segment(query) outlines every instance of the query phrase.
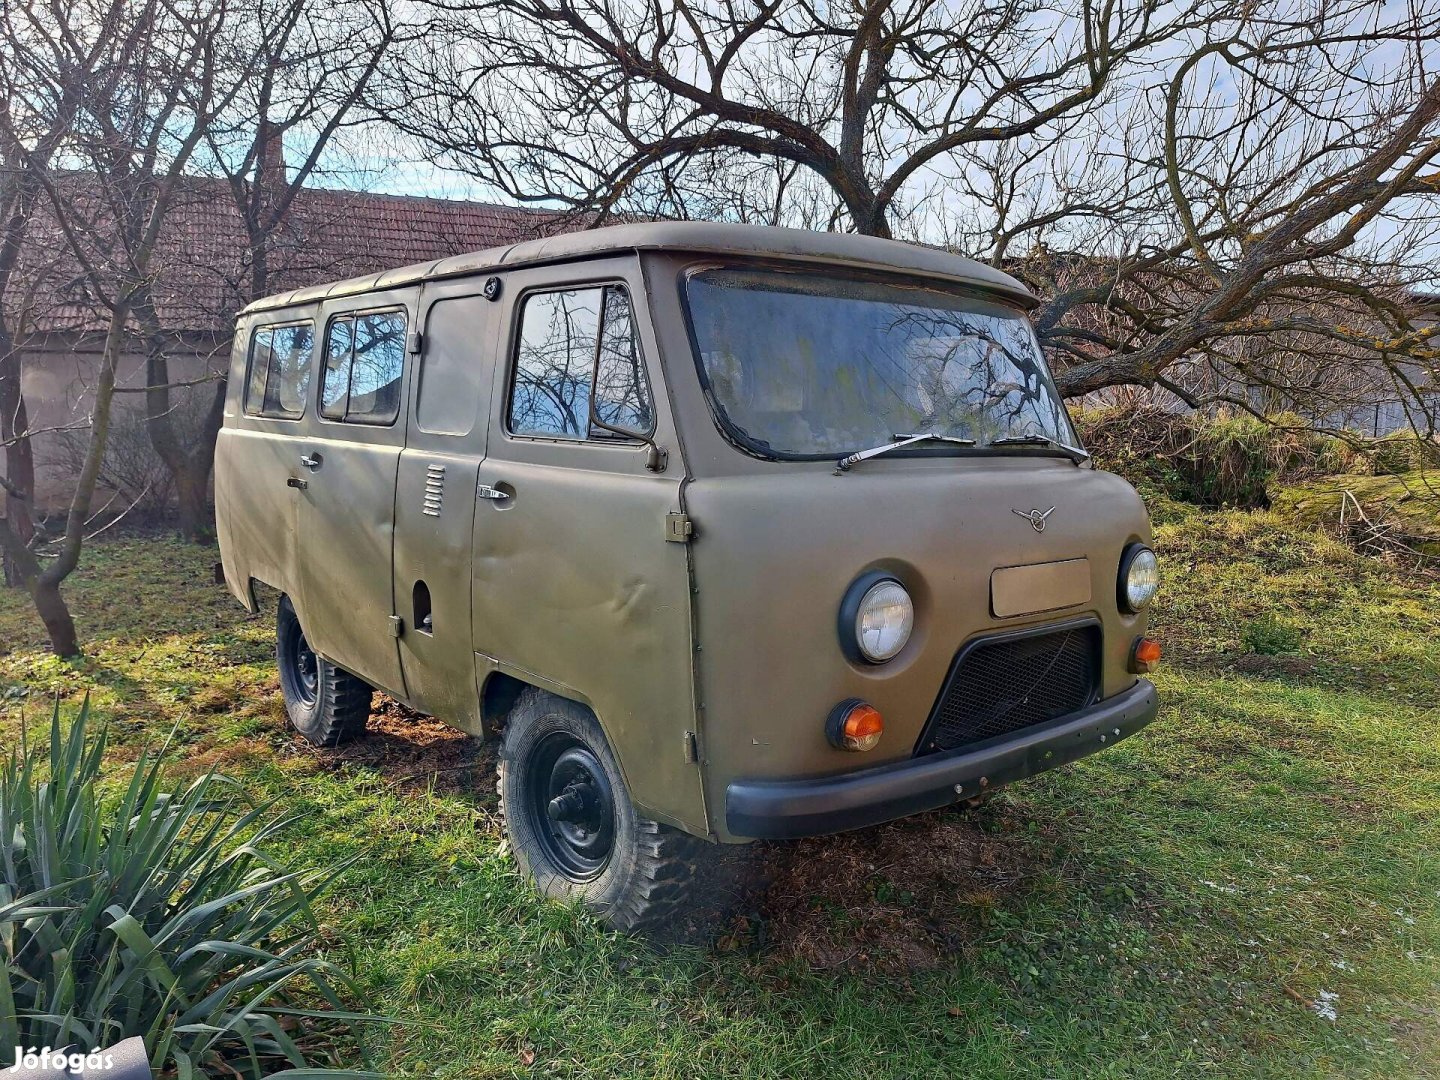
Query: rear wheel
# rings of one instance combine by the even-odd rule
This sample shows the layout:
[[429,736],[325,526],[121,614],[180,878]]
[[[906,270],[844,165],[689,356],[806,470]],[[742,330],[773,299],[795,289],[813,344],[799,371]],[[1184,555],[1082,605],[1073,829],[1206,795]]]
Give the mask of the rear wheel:
[[319,658],[309,646],[289,597],[281,596],[277,613],[277,661],[283,698],[290,723],[309,741],[318,746],[335,747],[362,735],[370,710],[374,690],[361,680]]
[[544,895],[579,902],[614,928],[627,932],[652,929],[667,921],[687,901],[700,840],[639,815],[631,801],[613,755],[592,712],[577,703],[535,690],[524,691],[509,715],[500,752],[499,791],[508,837],[518,862]]

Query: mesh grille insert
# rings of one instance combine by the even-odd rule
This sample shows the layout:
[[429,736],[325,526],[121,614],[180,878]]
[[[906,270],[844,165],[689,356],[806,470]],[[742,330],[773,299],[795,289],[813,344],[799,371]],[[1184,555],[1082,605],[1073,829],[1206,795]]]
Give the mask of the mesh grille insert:
[[1008,734],[1086,707],[1094,701],[1098,691],[1100,638],[1099,626],[1083,625],[1023,637],[983,641],[963,649],[956,659],[920,743],[918,753],[949,750]]

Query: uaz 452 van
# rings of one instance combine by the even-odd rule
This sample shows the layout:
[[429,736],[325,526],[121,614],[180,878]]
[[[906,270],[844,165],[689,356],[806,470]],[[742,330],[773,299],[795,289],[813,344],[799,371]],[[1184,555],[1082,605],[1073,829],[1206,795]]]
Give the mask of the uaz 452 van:
[[500,737],[500,796],[515,857],[547,894],[578,899],[618,928],[652,924],[683,898],[697,842],[804,836],[851,829],[958,802],[1110,746],[1153,720],[1158,700],[1144,674],[1159,658],[1144,615],[1159,582],[1143,503],[1124,481],[1092,467],[1072,428],[1025,313],[1035,298],[1009,275],[949,254],[881,239],[732,225],[630,224],[546,239],[267,298],[240,314],[215,472],[219,534],[228,587],[254,612],[256,582],[278,589],[277,661],[288,717],[308,740],[331,747],[363,731],[374,688],[475,735]]

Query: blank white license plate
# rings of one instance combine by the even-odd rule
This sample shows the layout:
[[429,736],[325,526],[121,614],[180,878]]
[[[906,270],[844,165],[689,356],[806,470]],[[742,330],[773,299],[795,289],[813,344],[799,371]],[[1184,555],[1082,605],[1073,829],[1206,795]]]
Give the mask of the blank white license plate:
[[1091,597],[1091,577],[1088,558],[1066,560],[996,569],[991,575],[991,605],[994,616],[1003,618],[1067,608],[1088,603]]

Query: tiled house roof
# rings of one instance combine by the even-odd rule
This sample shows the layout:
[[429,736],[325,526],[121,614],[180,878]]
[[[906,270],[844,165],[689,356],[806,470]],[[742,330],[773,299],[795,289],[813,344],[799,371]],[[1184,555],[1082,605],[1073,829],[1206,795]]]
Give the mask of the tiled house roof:
[[[499,246],[577,227],[575,219],[550,211],[426,197],[384,195],[307,187],[296,194],[285,220],[270,237],[265,295],[431,259]],[[236,312],[253,299],[250,244],[227,183],[215,178],[186,178],[166,219],[151,268],[154,296],[162,324],[169,333],[228,333]],[[107,315],[91,299],[78,262],[66,256],[62,233],[44,198],[28,228],[17,279],[22,288],[12,289],[6,305],[20,335],[101,330]],[[79,205],[95,201],[93,175],[75,173],[63,178]]]

